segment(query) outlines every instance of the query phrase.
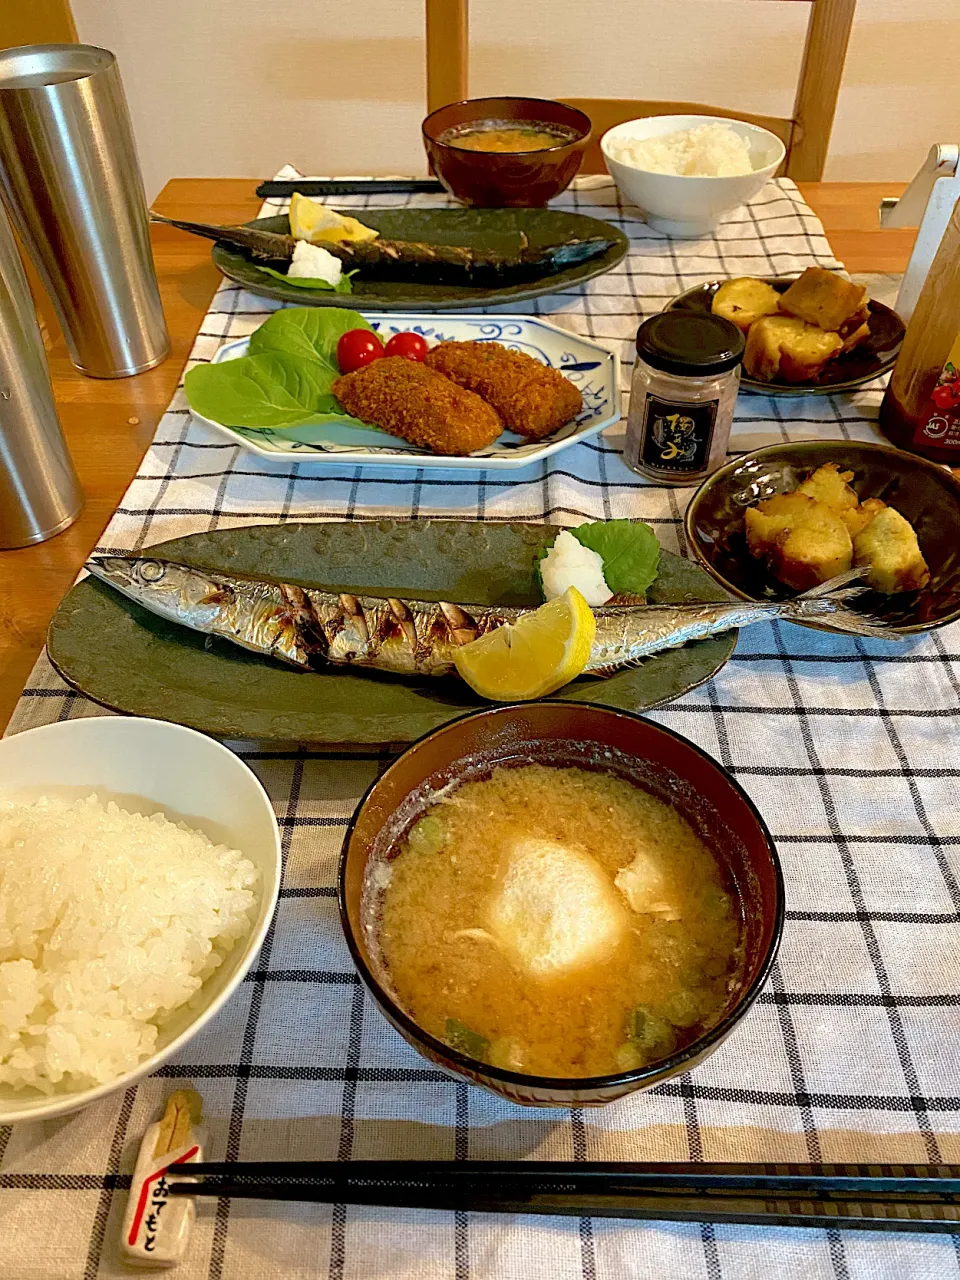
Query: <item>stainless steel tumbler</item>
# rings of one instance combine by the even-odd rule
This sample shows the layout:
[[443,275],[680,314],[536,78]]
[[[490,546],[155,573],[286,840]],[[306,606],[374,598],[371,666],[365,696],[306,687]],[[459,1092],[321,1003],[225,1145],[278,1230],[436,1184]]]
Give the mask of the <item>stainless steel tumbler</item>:
[[33,302],[11,227],[0,207],[0,548],[7,549],[42,541],[64,530],[79,514],[84,498],[59,424],[43,346]]
[[133,375],[163,362],[170,350],[150,247],[146,204],[125,95],[114,54],[89,45],[53,44],[22,46],[0,51],[0,193],[54,303],[73,363],[88,376],[108,378]]

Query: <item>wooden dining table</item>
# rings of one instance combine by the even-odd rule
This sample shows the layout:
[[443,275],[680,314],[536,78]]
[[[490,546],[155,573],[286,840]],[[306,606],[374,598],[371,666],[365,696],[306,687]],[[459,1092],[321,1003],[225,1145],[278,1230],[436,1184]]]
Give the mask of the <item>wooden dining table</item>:
[[[157,369],[126,379],[96,380],[84,376],[71,364],[61,335],[53,331],[48,356],[59,413],[86,497],[85,509],[73,526],[48,542],[21,549],[0,551],[0,725],[6,725],[43,643],[50,618],[79,571],[131,481],[174,392],[204,314],[221,277],[211,260],[209,243],[172,228],[154,224],[151,233],[161,293],[172,340],[172,355]],[[900,194],[904,185],[892,183],[800,183],[803,195],[820,218],[836,254],[851,273],[895,273],[904,271],[916,231],[880,229],[878,217],[880,197]],[[261,202],[255,194],[256,179],[191,179],[171,179],[153,203],[156,211],[170,217],[238,224],[256,216]]]

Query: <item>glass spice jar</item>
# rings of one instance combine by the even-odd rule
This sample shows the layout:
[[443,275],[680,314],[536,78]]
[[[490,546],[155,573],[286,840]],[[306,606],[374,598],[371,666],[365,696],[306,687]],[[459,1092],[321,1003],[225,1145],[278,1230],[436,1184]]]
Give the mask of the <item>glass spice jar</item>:
[[732,423],[744,349],[744,335],[733,323],[719,316],[679,309],[652,316],[639,326],[636,338],[637,359],[633,370],[624,455],[625,464],[632,470],[664,485],[689,485],[699,482],[724,463]]

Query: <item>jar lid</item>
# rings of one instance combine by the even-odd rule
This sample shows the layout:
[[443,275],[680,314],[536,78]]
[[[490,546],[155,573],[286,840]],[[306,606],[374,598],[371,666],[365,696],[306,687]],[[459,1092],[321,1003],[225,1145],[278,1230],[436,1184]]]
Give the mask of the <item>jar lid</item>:
[[735,368],[743,358],[745,342],[742,332],[730,321],[720,316],[683,309],[663,311],[647,319],[639,326],[636,337],[637,354],[648,364],[661,371],[681,376],[698,377],[721,373]]

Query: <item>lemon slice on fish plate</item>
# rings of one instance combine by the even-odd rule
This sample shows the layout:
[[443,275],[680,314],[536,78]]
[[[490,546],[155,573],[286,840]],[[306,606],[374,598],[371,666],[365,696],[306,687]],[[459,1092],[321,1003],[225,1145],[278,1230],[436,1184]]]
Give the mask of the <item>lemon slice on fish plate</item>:
[[578,676],[588,663],[596,631],[595,618],[582,594],[573,586],[563,593],[512,624],[503,625],[459,649],[455,656],[455,665],[460,675],[477,694],[494,701],[509,702],[531,700],[548,695]]
[[377,238],[379,233],[373,229],[365,226],[355,218],[342,215],[322,204],[298,193],[293,193],[289,209],[290,232],[295,239],[308,241],[315,244],[330,242],[361,243]]

